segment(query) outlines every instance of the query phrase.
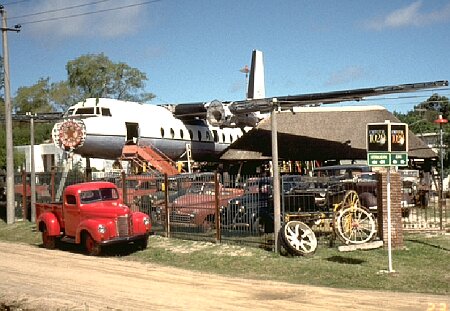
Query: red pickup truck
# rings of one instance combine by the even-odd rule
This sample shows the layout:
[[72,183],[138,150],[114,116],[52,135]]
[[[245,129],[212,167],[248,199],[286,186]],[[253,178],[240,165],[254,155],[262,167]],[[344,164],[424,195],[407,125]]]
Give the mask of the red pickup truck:
[[83,245],[89,255],[99,255],[103,246],[121,243],[127,244],[132,243],[139,249],[146,249],[151,227],[150,216],[141,212],[132,212],[123,202],[119,195],[117,187],[111,182],[86,182],[65,187],[62,203],[36,203],[36,221],[38,228],[42,233],[43,246],[47,248],[55,248],[57,241],[69,242]]

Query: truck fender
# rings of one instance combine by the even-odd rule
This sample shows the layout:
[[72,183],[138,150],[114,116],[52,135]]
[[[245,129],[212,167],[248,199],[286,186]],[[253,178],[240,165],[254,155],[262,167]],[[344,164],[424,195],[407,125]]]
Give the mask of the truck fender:
[[37,220],[39,231],[43,232],[45,226],[49,236],[58,236],[61,234],[61,230],[60,225],[57,218],[53,213],[49,212],[45,212],[41,214],[40,214]]
[[94,240],[98,242],[102,240],[102,236],[104,240],[105,239],[104,235],[103,235],[98,232],[98,228],[99,224],[107,224],[103,222],[95,219],[87,219],[79,223],[77,230],[75,239],[75,243],[79,244],[80,243],[82,242],[82,232],[85,231],[89,233]]
[[[133,232],[137,234],[144,234],[150,231],[152,226],[151,223],[151,218],[148,214],[141,212],[133,212],[132,215]],[[144,223],[144,218],[148,218],[148,223],[146,226]]]

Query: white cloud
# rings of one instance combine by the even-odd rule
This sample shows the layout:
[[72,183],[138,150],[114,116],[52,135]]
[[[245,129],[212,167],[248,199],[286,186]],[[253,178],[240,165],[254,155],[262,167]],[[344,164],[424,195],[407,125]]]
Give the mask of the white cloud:
[[[44,0],[42,1],[33,1],[33,6],[27,5],[23,5],[14,16],[21,16],[39,12],[48,12],[44,14],[13,19],[12,22],[17,23],[22,23],[27,30],[37,36],[70,38],[79,37],[114,37],[123,36],[137,31],[147,19],[146,15],[149,10],[145,10],[152,4],[133,6],[129,5],[145,2],[141,0],[117,1],[102,1],[82,0],[75,2],[71,2],[56,0]],[[112,10],[112,9],[126,6],[131,6],[123,9]],[[76,7],[71,9],[64,9],[69,7]]]
[[326,81],[325,85],[328,86],[333,86],[340,85],[357,80],[363,77],[364,77],[365,73],[364,69],[362,67],[356,66],[349,66],[339,71],[332,73],[328,80]]
[[422,12],[422,1],[416,1],[405,7],[393,11],[385,16],[376,18],[366,22],[367,28],[375,30],[382,30],[388,28],[398,28],[412,26],[422,26],[450,20],[450,3],[440,9],[428,12]]

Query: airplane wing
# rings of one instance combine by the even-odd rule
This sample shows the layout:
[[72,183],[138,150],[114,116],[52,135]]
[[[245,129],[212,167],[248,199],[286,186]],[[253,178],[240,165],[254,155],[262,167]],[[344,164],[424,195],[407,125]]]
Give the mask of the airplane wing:
[[[250,78],[248,82],[247,98],[243,100],[222,102],[218,100],[207,102],[180,104],[175,105],[171,111],[178,118],[184,121],[196,120],[200,119],[205,120],[212,126],[226,127],[244,127],[248,126],[253,127],[262,119],[261,115],[271,111],[276,104],[277,109],[285,110],[300,106],[314,106],[349,101],[360,101],[367,97],[384,95],[387,94],[411,92],[423,89],[427,89],[448,86],[448,81],[439,81],[405,84],[356,89],[318,93],[270,97],[265,97],[264,72],[263,56],[261,51],[253,50],[252,55],[252,61],[250,71]],[[248,73],[248,69],[244,72]]]
[[270,112],[273,108],[273,100],[276,99],[278,106],[282,109],[289,109],[293,107],[314,105],[331,104],[348,101],[359,101],[369,97],[398,93],[404,93],[433,88],[448,86],[448,81],[442,80],[443,81],[425,82],[376,87],[337,91],[322,93],[317,93],[282,96],[260,99],[237,101],[230,103],[228,108],[232,114],[240,114],[259,111],[260,112]]

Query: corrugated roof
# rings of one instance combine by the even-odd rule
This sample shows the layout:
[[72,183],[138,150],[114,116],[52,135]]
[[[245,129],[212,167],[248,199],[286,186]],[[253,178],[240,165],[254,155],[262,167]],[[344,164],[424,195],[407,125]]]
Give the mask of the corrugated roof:
[[[278,141],[279,160],[319,160],[342,159],[367,159],[366,144],[366,129],[367,123],[383,122],[387,120],[394,122],[400,122],[394,115],[381,106],[349,106],[345,107],[307,107],[297,108],[292,111],[285,111],[277,113]],[[271,126],[270,117],[268,117],[230,146],[221,156],[221,160],[266,160],[271,158]],[[427,145],[410,131],[409,136],[409,158],[432,158],[438,156]]]

